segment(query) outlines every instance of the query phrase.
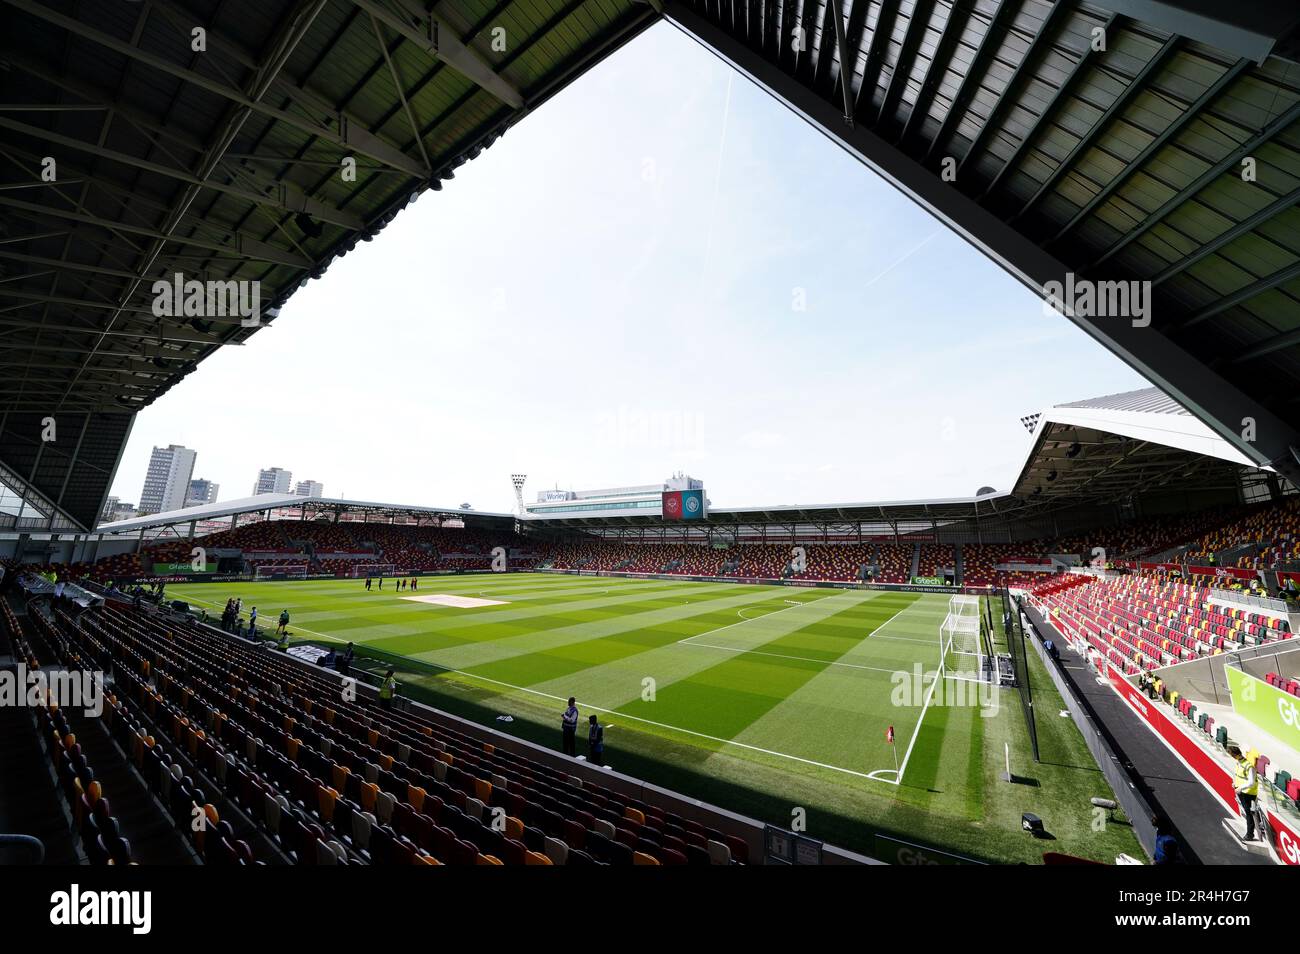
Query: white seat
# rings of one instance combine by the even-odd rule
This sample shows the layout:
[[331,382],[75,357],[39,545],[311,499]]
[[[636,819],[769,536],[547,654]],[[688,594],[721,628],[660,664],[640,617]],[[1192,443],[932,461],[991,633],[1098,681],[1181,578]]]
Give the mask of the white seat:
[[368,812],[354,812],[352,816],[353,824],[353,844],[359,850],[367,850],[372,826],[375,822],[375,817]]
[[707,844],[709,855],[712,863],[716,865],[730,865],[732,860],[729,847],[725,843],[714,840],[709,840]]
[[268,831],[273,835],[278,835],[282,810],[281,804],[269,793],[264,793],[264,817]]
[[333,843],[322,841],[318,841],[316,845],[317,865],[338,865],[340,858],[333,849]]
[[544,845],[546,856],[551,860],[554,865],[562,865],[566,864],[569,850],[568,846],[565,842],[553,837],[547,836]]
[[396,802],[395,796],[389,792],[381,791],[376,794],[376,816],[378,821],[382,824],[388,824],[391,820]]

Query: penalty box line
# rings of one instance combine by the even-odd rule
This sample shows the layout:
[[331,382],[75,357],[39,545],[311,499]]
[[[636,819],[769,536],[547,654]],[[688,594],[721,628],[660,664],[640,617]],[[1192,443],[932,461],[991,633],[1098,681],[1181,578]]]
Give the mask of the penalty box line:
[[[744,654],[751,654],[800,661],[829,666],[836,666],[860,670],[893,674],[899,670],[850,663],[777,653],[764,650],[739,648],[692,642],[688,641],[720,630],[714,630],[678,641],[678,645],[686,645]],[[899,615],[916,604],[908,604],[893,615],[865,637],[863,641],[872,637],[891,622]],[[763,618],[785,610],[777,610],[756,619]],[[733,623],[721,629],[729,628],[741,623]],[[747,619],[740,622],[751,621]],[[787,609],[796,608],[792,606]]]

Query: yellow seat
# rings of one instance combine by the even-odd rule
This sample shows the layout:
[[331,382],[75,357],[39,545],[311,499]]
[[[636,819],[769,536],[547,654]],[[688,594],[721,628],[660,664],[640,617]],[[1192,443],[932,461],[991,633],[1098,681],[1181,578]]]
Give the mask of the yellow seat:
[[407,801],[416,812],[422,812],[424,801],[427,793],[425,789],[421,787],[408,783]]
[[369,813],[374,813],[379,789],[377,784],[369,782],[363,782],[360,787],[361,803],[362,810]]
[[661,863],[651,855],[638,851],[633,853],[633,865],[658,865]]
[[318,795],[319,811],[321,819],[328,824],[332,822],[334,807],[338,797],[338,792],[334,788],[322,786],[318,788]]

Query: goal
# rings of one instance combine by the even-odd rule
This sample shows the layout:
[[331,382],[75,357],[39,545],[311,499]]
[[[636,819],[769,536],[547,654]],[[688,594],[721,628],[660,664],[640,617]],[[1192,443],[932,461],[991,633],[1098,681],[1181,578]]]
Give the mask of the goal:
[[366,563],[364,564],[355,564],[351,569],[351,576],[355,578],[374,577],[391,577],[397,575],[397,569],[395,564],[376,564]]
[[987,656],[981,634],[980,597],[957,594],[950,598],[949,611],[940,628],[940,639],[944,671],[967,678],[981,679],[987,667]]
[[308,564],[278,565],[259,565],[254,566],[254,579],[283,578],[299,579],[307,577],[308,572]]

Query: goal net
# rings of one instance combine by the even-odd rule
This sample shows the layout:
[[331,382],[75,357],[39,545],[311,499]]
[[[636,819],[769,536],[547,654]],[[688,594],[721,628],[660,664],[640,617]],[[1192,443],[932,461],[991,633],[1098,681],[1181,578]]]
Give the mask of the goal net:
[[980,597],[959,594],[951,596],[948,613],[940,629],[940,639],[943,651],[943,668],[947,674],[963,678],[982,679],[988,667],[988,658],[981,630]]
[[258,565],[254,566],[254,579],[281,578],[306,578],[308,571],[308,564],[278,565]]
[[374,577],[391,577],[397,574],[396,564],[375,564],[367,563],[354,565],[351,569],[351,576],[355,578]]

